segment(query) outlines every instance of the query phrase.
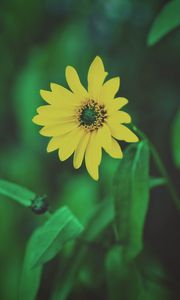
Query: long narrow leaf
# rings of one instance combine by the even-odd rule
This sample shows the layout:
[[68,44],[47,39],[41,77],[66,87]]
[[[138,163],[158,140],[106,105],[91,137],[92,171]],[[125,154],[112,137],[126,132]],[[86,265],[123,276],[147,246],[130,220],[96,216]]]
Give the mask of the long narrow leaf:
[[139,300],[139,296],[142,289],[142,285],[141,278],[140,274],[134,262],[128,263],[123,259],[123,248],[120,246],[113,246],[108,252],[106,258],[105,264],[108,293],[108,300]]
[[81,233],[83,229],[82,225],[78,221],[67,207],[62,207],[54,213],[46,223],[42,226],[37,229],[32,235],[28,244],[26,252],[22,274],[21,278],[20,291],[20,299],[33,300],[35,299],[39,286],[42,268],[42,265],[53,258],[61,249],[64,244],[70,240],[77,237]]
[[52,259],[61,249],[64,244],[68,241],[76,237],[82,232],[83,228],[77,219],[71,212],[67,207],[62,207],[54,213],[46,223],[41,227],[37,229],[33,236],[33,243],[34,247],[30,263],[31,267],[36,267]]
[[0,194],[1,194],[8,197],[13,200],[14,200],[23,205],[27,207],[31,206],[32,200],[34,200],[36,195],[35,193],[31,191],[26,188],[11,182],[4,180],[1,179],[0,182]]
[[[89,251],[93,251],[88,246],[82,242],[78,241],[73,254],[65,268],[62,272],[62,277],[59,278],[58,285],[54,293],[52,300],[65,300],[68,296],[72,290],[76,280],[79,271],[82,265],[86,259],[88,260]],[[111,197],[98,205],[97,206],[88,223],[81,237],[81,239],[89,242],[93,242],[107,227],[114,219],[114,210],[113,203]]]
[[142,141],[135,147],[129,147],[125,154],[124,159],[120,163],[118,170],[115,177],[115,209],[116,215],[115,219],[119,241],[124,244],[124,252],[127,259],[130,259],[136,256],[142,250],[143,244],[143,232],[145,219],[148,207],[149,199],[149,147],[147,141]]
[[34,234],[33,234],[30,239],[27,246],[26,251],[25,257],[23,265],[23,268],[20,281],[19,300],[25,299],[28,300],[35,300],[39,287],[41,278],[42,270],[42,266],[36,267],[38,268],[31,268],[31,263],[34,251]]
[[173,121],[171,135],[172,145],[172,149],[173,159],[175,164],[177,168],[180,168],[180,140],[179,136],[180,130],[180,109],[179,109]]
[[165,5],[159,14],[156,18],[153,24],[149,34],[148,37],[148,45],[151,46],[158,42],[158,41],[168,33],[180,25],[180,1],[178,0],[173,0],[175,1],[171,1]]

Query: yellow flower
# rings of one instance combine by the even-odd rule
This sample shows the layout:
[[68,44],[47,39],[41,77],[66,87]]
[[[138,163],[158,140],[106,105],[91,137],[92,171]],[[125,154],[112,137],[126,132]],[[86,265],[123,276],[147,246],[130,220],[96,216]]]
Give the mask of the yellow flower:
[[66,67],[66,79],[70,89],[69,90],[55,83],[51,83],[51,91],[40,90],[41,97],[49,104],[41,106],[37,109],[38,114],[33,118],[33,122],[44,127],[39,132],[44,136],[51,137],[50,141],[47,147],[47,153],[58,149],[59,159],[62,161],[68,159],[74,152],[73,161],[74,168],[78,169],[82,164],[83,159],[85,158],[85,163],[88,173],[97,181],[99,177],[99,167],[102,156],[102,149],[104,149],[108,154],[114,158],[122,158],[123,155],[119,144],[116,140],[122,140],[128,142],[137,142],[138,138],[134,133],[122,124],[131,122],[131,118],[129,114],[120,110],[129,101],[125,98],[121,97],[114,98],[119,89],[120,83],[120,77],[115,77],[103,83],[108,73],[105,70],[101,58],[97,56],[90,66],[88,73],[88,91],[84,88],[75,69],[71,66]]

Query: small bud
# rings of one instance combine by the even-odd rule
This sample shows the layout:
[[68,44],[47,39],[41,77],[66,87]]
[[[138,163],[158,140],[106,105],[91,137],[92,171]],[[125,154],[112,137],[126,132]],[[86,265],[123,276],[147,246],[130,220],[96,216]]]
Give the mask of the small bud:
[[44,195],[42,196],[36,197],[32,202],[31,206],[31,210],[36,214],[41,215],[39,214],[44,214],[46,211],[47,213],[48,207],[49,206],[46,200],[46,195]]

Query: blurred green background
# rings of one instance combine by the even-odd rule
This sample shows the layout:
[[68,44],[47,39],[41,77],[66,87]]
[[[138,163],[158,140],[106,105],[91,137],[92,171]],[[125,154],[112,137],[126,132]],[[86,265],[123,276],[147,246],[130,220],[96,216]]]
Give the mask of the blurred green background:
[[[88,216],[94,204],[107,195],[111,187],[112,177],[119,162],[104,155],[100,170],[100,180],[97,184],[87,175],[84,167],[77,171],[72,168],[72,159],[62,163],[58,160],[57,151],[47,155],[46,150],[48,139],[38,135],[39,128],[30,121],[36,112],[36,108],[43,103],[39,94],[39,89],[49,89],[50,82],[55,82],[66,86],[64,71],[67,65],[72,65],[77,68],[83,83],[86,85],[86,76],[89,65],[96,55],[101,55],[110,76],[121,76],[121,86],[120,95],[129,98],[129,103],[125,109],[132,115],[134,123],[145,132],[157,148],[168,169],[170,175],[178,189],[179,173],[173,158],[172,143],[172,124],[179,106],[180,92],[179,82],[180,74],[180,28],[176,29],[153,46],[147,47],[147,37],[154,20],[163,7],[168,1],[158,0],[149,0],[145,1],[135,0],[92,0],[68,0],[64,1],[56,0],[33,0],[29,1],[17,0],[0,0],[0,118],[1,122],[0,131],[1,138],[0,157],[0,177],[25,186],[40,195],[47,194],[49,202],[54,209],[64,204],[68,205],[84,225]],[[22,208],[1,196],[0,205],[0,300],[17,300],[17,289],[26,241],[35,227],[43,217],[34,216],[28,209]],[[168,273],[167,285],[169,289],[174,291],[178,300],[180,276],[180,241],[179,237],[180,225],[179,216],[165,188],[158,188],[152,191],[150,205],[144,231],[144,238],[147,245],[161,262]],[[105,282],[92,286],[85,283],[90,280],[82,276],[80,287],[81,293],[74,292],[70,299],[106,299]],[[37,300],[50,299],[47,286],[44,292],[42,287]],[[53,272],[50,268],[44,280],[44,286],[48,285],[48,277]],[[96,249],[93,249],[92,255],[89,259],[90,265],[96,256]],[[100,269],[93,271],[100,274],[104,271]],[[152,164],[152,172],[156,173]]]

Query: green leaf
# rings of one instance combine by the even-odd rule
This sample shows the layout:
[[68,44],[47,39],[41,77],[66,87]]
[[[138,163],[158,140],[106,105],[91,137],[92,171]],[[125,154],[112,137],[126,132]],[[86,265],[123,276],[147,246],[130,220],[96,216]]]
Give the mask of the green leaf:
[[0,182],[0,194],[4,195],[14,200],[23,205],[28,207],[31,206],[32,200],[34,200],[36,196],[36,194],[26,188],[20,186],[14,183],[9,182],[1,179]]
[[124,261],[124,251],[123,246],[116,246],[111,248],[107,254],[105,264],[106,270],[106,274],[108,293],[108,299],[111,300],[167,300],[176,299],[176,291],[171,288],[172,284],[171,278],[167,274],[167,273],[161,263],[148,251],[144,251],[138,257],[138,258],[130,262]]
[[82,225],[79,222],[67,207],[64,206],[55,212],[45,224],[41,227],[36,230],[33,236],[33,249],[30,264],[31,268],[36,267],[52,259],[60,250],[64,244],[70,240],[79,236],[83,229]]
[[152,189],[159,186],[166,185],[167,182],[165,178],[151,177],[150,180],[149,185],[150,189]]
[[114,210],[113,201],[111,197],[107,197],[109,198],[103,200],[103,202],[98,205],[91,218],[89,222],[83,235],[87,242],[88,241],[94,241],[107,227],[113,220],[114,218]]
[[91,178],[86,174],[87,175],[83,175],[77,176],[67,182],[64,186],[62,192],[62,187],[60,187],[61,191],[61,201],[62,205],[67,205],[74,214],[83,225],[87,224],[87,223],[98,200],[99,193],[98,192],[98,186],[96,182],[91,180]]
[[36,299],[36,295],[38,291],[40,283],[42,271],[42,266],[39,266],[35,268],[31,268],[31,262],[33,258],[34,252],[34,235],[37,233],[35,232],[31,237],[28,243],[26,250],[25,258],[24,260],[22,272],[20,280],[19,299],[20,300],[24,299],[29,300],[34,300]]
[[[90,219],[84,230],[83,235],[82,233],[81,240],[77,244],[71,258],[68,261],[66,265],[64,270],[62,270],[62,275],[59,279],[58,285],[54,292],[52,300],[66,300],[71,291],[76,281],[76,279],[80,271],[82,265],[89,257],[89,253],[92,253],[92,248],[88,246],[86,242],[91,242],[95,241],[99,235],[103,233],[106,228],[111,224],[114,218],[114,211],[113,202],[111,198],[107,198],[102,202],[97,205],[96,208],[92,214]],[[85,243],[82,243],[84,239]]]
[[173,279],[171,277],[169,273],[163,265],[159,258],[157,259],[154,254],[149,251],[149,249],[145,249],[141,254],[136,261],[137,266],[139,271],[141,275],[143,285],[138,300],[167,300],[176,299],[176,290],[171,288]]
[[137,144],[137,146],[130,146],[125,153],[124,157],[121,161],[115,177],[115,195],[114,199],[115,203],[115,219],[117,231],[117,235],[120,242],[124,243],[124,254],[127,259],[131,259],[135,257],[142,250],[143,246],[143,232],[145,219],[148,208],[149,200],[149,149],[148,142],[145,140]]
[[36,296],[39,287],[41,274],[42,270],[42,265],[53,258],[61,249],[64,244],[70,240],[77,237],[82,231],[82,227],[78,220],[75,218],[67,207],[62,207],[54,213],[46,223],[42,226],[37,229],[32,235],[29,241],[26,252],[20,285],[20,298],[18,299],[34,300]]
[[151,46],[158,42],[158,41],[168,33],[180,25],[180,2],[179,0],[175,0],[166,4],[163,8],[160,13],[156,18],[152,26],[148,36],[148,45]]
[[139,296],[141,289],[141,278],[139,273],[134,262],[128,263],[123,259],[123,248],[120,246],[116,246],[111,248],[107,254],[105,264],[106,273],[106,277],[107,283],[109,300],[139,300]]
[[172,133],[171,131],[172,139],[172,149],[173,159],[175,164],[179,169],[180,167],[180,135],[180,108],[176,115],[172,125]]

